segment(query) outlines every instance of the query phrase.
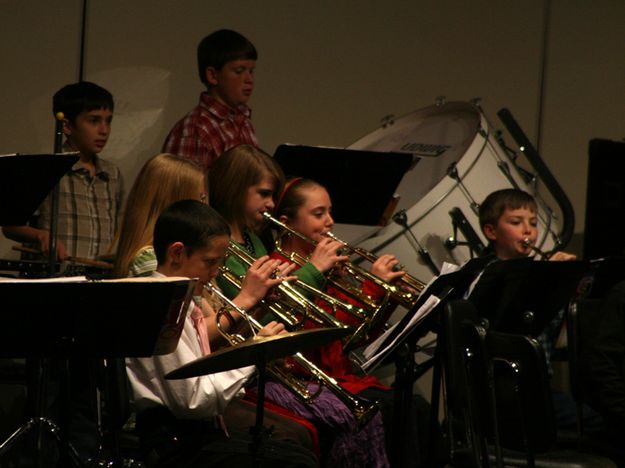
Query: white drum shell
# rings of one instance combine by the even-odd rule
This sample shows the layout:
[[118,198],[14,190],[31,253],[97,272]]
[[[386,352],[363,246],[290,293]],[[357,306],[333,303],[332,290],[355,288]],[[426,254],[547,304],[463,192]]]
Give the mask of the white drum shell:
[[[456,207],[460,208],[474,230],[486,246],[487,242],[480,229],[476,207],[494,190],[516,187],[533,194],[533,189],[526,183],[517,167],[497,142],[492,129],[481,110],[473,104],[461,102],[452,102],[438,106],[433,106],[411,113],[357,141],[348,148],[387,151],[429,150],[439,155],[423,157],[404,177],[396,191],[400,197],[399,208],[405,208],[409,225],[420,246],[428,251],[438,268],[445,262],[461,264],[472,257],[468,247],[460,245],[452,249],[446,247],[446,241],[455,234],[449,212]],[[418,255],[414,243],[402,227],[392,222],[359,245],[378,254],[392,253],[398,257],[408,272],[426,283],[433,275],[432,271]],[[548,252],[555,246],[554,237],[558,230],[550,209],[538,200],[539,235],[538,248]],[[447,168],[455,162],[458,176],[457,180],[447,175]],[[339,226],[336,231],[349,236],[347,226]],[[465,240],[459,231],[456,237],[461,242]],[[420,194],[425,188],[428,192]]]

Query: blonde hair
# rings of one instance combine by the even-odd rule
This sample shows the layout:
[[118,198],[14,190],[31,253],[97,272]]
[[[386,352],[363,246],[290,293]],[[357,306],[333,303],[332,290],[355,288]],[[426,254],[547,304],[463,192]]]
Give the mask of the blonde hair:
[[154,226],[158,217],[168,206],[177,201],[187,199],[199,199],[202,193],[197,193],[197,187],[201,185],[205,187],[206,183],[203,171],[197,164],[189,160],[167,153],[161,153],[147,161],[139,173],[129,193],[122,222],[118,235],[118,248],[112,277],[126,277],[131,263],[137,252],[143,247],[152,243]]
[[229,224],[244,227],[244,210],[248,189],[252,186],[260,183],[266,177],[271,178],[274,185],[274,202],[282,190],[285,178],[281,168],[273,158],[263,151],[251,145],[243,144],[234,147],[224,153],[216,160],[209,173],[210,203],[226,220]]

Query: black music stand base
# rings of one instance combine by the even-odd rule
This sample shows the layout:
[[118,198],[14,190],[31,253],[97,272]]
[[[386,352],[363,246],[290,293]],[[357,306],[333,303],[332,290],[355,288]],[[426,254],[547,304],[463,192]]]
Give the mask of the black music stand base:
[[69,434],[67,430],[67,417],[66,410],[68,403],[63,386],[67,389],[69,376],[66,362],[62,363],[61,377],[61,390],[58,395],[62,409],[58,425],[52,419],[44,416],[44,399],[47,394],[48,380],[48,365],[46,358],[38,361],[36,372],[35,397],[34,409],[36,416],[30,418],[18,428],[4,441],[0,445],[0,461],[17,445],[31,434],[34,438],[33,449],[29,454],[33,460],[33,466],[40,467],[44,466],[44,433],[53,436],[59,451],[58,466],[63,467],[73,466],[79,468],[84,466],[76,450],[69,442]]
[[266,376],[266,364],[264,360],[259,360],[256,365],[258,375],[256,411],[256,418],[255,425],[250,428],[250,433],[253,437],[253,441],[249,445],[250,454],[252,458],[253,466],[259,466],[264,457],[264,445],[265,437],[269,436],[272,431],[272,428],[265,428],[263,423],[264,419],[265,388]]
[[63,440],[62,432],[57,424],[48,418],[44,417],[35,417],[28,420],[8,437],[0,446],[0,459],[4,458],[17,444],[31,434],[35,437],[34,448],[29,454],[34,464],[31,466],[43,466],[44,457],[43,450],[43,432],[46,432],[54,437],[59,448],[59,458],[57,466],[67,466],[84,467],[77,452],[71,444],[65,449],[62,447],[68,443]]
[[[430,358],[420,364],[415,361],[415,354],[421,349],[414,341],[406,341],[394,351],[395,361],[393,428],[401,428],[393,438],[389,456],[392,466],[397,467],[410,466],[411,462],[406,455],[406,448],[415,443],[415,440],[409,440],[407,429],[411,423],[411,416],[415,410],[413,406],[413,387],[416,381],[434,366],[436,373],[435,358]],[[433,449],[431,443],[428,452],[423,454],[424,458],[424,466],[430,466],[433,459]],[[438,423],[436,411],[432,411],[430,433],[434,434]],[[434,405],[436,385],[433,381],[432,394],[432,405]]]

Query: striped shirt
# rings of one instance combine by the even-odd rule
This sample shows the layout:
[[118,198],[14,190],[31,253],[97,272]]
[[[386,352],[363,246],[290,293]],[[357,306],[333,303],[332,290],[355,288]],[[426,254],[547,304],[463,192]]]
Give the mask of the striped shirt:
[[[71,169],[59,182],[58,225],[57,240],[63,242],[69,255],[88,258],[94,258],[107,252],[114,238],[121,209],[122,193],[122,178],[119,169],[112,163],[102,159],[95,155],[94,159],[96,176],[91,176],[88,170],[78,162]],[[40,215],[37,224],[39,228],[50,230],[50,194],[39,208]]]
[[149,277],[156,271],[158,264],[154,249],[152,245],[148,245],[141,248],[135,255],[129,266],[128,277]]
[[243,104],[235,109],[229,107],[204,91],[200,97],[199,104],[173,127],[168,136],[163,147],[163,151],[191,159],[199,164],[204,170],[208,171],[216,159],[227,150],[239,144],[247,144],[258,146],[254,128],[251,121],[251,109]]

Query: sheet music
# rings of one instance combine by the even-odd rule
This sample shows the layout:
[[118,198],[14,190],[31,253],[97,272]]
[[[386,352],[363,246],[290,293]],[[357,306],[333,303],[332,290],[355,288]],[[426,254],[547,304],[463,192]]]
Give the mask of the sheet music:
[[364,371],[368,371],[377,364],[379,360],[387,351],[391,349],[440,303],[440,299],[434,295],[430,295],[424,303],[413,316],[405,328],[383,349],[379,349],[386,338],[398,324],[395,325],[367,347],[365,349],[363,353],[366,360],[361,366]]
[[382,349],[380,348],[390,336],[394,334],[397,326],[403,322],[400,320],[387,330],[379,337],[366,347],[362,353],[362,358],[357,359],[360,363],[360,367],[366,372],[371,371],[393,347],[418,325],[441,301],[436,295],[428,293],[430,286],[440,277],[459,271],[461,267],[455,264],[444,262],[442,266],[440,275],[432,277],[425,287],[421,295],[428,298],[414,314],[402,330]]

